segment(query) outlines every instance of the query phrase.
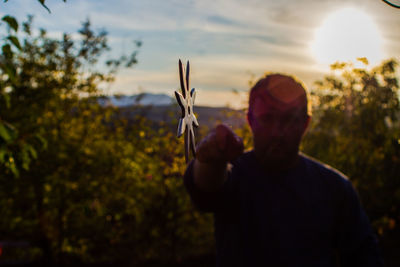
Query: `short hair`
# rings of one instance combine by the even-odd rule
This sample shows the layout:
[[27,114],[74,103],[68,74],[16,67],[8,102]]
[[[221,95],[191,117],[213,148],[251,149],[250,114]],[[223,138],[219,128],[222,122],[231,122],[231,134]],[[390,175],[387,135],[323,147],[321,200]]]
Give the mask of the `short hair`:
[[268,74],[259,80],[251,89],[249,97],[249,115],[251,112],[252,107],[255,99],[259,97],[265,97],[265,95],[271,96],[274,99],[283,104],[288,104],[297,101],[297,106],[295,109],[300,111],[300,114],[304,114],[304,117],[311,115],[311,110],[309,106],[308,96],[306,88],[304,84],[292,76],[277,73]]

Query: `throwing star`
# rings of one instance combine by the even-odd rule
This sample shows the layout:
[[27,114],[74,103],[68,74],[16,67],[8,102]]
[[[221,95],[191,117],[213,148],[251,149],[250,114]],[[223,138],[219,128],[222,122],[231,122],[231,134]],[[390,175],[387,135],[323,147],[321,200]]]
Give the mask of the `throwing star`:
[[185,159],[187,164],[189,160],[189,150],[191,150],[194,157],[196,153],[195,148],[195,139],[194,130],[193,126],[198,127],[199,125],[193,111],[194,102],[196,93],[193,87],[189,92],[189,74],[190,70],[189,61],[187,62],[186,71],[186,76],[184,73],[184,67],[180,59],[179,62],[179,66],[180,82],[181,90],[182,94],[176,91],[175,90],[175,95],[178,103],[182,111],[178,126],[177,135],[179,137],[185,134],[185,145]]

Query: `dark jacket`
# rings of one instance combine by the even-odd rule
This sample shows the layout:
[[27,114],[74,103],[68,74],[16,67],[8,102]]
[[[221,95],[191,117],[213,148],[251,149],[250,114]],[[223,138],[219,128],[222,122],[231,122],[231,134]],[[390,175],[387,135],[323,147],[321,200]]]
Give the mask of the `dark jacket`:
[[227,181],[220,190],[214,193],[207,193],[198,190],[193,181],[193,162],[189,165],[184,177],[185,185],[195,206],[202,211],[214,213],[217,254],[217,266],[270,266],[274,267],[285,266],[349,266],[353,267],[384,266],[378,251],[376,239],[357,195],[351,183],[344,175],[329,167],[302,155],[296,166],[286,171],[278,173],[268,173],[262,170],[255,159],[254,151],[243,154],[234,162]]

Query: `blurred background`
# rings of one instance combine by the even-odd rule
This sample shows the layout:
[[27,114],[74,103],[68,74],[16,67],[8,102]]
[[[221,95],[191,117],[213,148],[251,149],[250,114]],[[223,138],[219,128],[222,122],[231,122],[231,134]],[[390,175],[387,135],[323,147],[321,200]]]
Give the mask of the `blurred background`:
[[0,266],[215,266],[215,253],[212,215],[198,213],[193,207],[183,186],[182,175],[185,169],[183,138],[175,138],[180,111],[172,94],[179,89],[178,59],[191,61],[191,83],[197,92],[195,111],[200,124],[195,134],[198,141],[219,121],[228,124],[243,138],[247,150],[252,148],[252,136],[245,119],[248,91],[254,82],[268,72],[281,72],[297,76],[308,88],[314,118],[301,146],[303,152],[336,168],[348,175],[357,190],[378,237],[387,266],[400,266],[400,107],[399,101],[400,10],[379,0],[325,1],[312,0],[268,2],[258,0],[140,1],[39,0],[35,1],[9,0],[0,4]]

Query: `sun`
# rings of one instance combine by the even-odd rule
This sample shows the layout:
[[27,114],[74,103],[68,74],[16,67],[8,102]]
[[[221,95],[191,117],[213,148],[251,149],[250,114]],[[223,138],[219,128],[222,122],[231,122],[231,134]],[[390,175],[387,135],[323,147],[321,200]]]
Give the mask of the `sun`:
[[354,8],[344,8],[330,14],[319,28],[315,31],[315,38],[312,43],[311,48],[314,58],[320,63],[327,64],[331,64],[337,61],[354,61],[358,58],[366,57],[372,64],[377,63],[383,58],[382,51],[382,39],[378,28],[371,17],[366,13]]

